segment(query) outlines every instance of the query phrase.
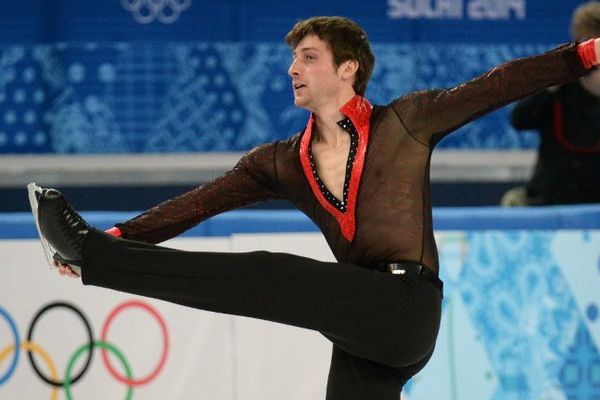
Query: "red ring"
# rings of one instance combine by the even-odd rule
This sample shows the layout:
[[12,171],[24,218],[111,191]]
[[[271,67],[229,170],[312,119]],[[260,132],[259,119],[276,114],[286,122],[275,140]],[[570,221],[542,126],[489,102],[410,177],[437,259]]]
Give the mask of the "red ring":
[[146,310],[157,320],[161,328],[163,335],[163,352],[157,367],[146,377],[138,379],[129,379],[122,375],[112,367],[108,358],[107,351],[104,349],[101,350],[102,360],[109,371],[114,378],[123,383],[134,387],[144,385],[156,377],[165,364],[169,349],[169,342],[167,326],[161,315],[152,307],[148,304],[137,300],[131,300],[123,303],[116,307],[108,316],[102,328],[101,336],[101,340],[107,341],[108,328],[118,313],[128,307],[138,307]]

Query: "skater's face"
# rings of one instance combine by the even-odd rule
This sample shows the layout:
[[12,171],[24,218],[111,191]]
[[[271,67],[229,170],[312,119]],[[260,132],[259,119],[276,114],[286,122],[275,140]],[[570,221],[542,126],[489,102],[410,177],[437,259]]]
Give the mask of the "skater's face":
[[293,50],[293,59],[288,71],[292,81],[295,105],[316,113],[328,105],[344,103],[347,99],[349,92],[352,96],[355,92],[352,87],[359,64],[354,60],[345,61],[337,67],[334,62],[333,54],[328,44],[315,35],[306,35]]

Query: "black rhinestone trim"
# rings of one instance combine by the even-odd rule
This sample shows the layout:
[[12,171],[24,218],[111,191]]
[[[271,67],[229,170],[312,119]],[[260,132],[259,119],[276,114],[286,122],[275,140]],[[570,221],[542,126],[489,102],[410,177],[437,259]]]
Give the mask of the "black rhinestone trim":
[[322,194],[328,202],[341,212],[345,212],[347,207],[347,199],[349,190],[350,178],[358,146],[358,133],[356,129],[349,118],[346,118],[338,122],[337,124],[349,133],[351,141],[349,153],[347,161],[343,190],[343,201],[339,200],[329,191],[320,178],[317,172],[311,148],[309,145],[309,160],[314,178]]

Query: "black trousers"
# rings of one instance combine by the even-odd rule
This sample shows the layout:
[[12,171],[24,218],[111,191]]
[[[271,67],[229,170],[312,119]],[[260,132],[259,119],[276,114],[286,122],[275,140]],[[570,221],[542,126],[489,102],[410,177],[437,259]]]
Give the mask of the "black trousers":
[[210,311],[257,318],[319,331],[334,343],[327,388],[327,400],[398,400],[403,384],[426,364],[432,354],[439,327],[441,311],[441,294],[435,286],[420,277],[409,274],[402,275],[373,271],[350,264],[325,262],[283,253],[257,252],[241,253],[189,252],[120,239],[92,228],[83,249],[82,277],[83,283],[150,297]]

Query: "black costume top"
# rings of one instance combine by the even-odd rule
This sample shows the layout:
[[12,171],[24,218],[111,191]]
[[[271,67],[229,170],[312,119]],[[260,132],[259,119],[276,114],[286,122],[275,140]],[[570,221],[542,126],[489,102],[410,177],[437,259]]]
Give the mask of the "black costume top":
[[306,128],[288,139],[260,146],[243,156],[231,171],[206,184],[165,202],[118,226],[124,238],[157,243],[175,236],[215,214],[270,198],[285,198],[313,220],[323,233],[337,260],[366,267],[380,262],[409,261],[419,262],[437,271],[438,259],[432,225],[429,176],[430,161],[433,148],[444,136],[466,123],[501,106],[546,87],[573,81],[586,72],[578,56],[576,44],[570,44],[538,56],[514,60],[496,68],[475,79],[450,89],[421,91],[408,94],[384,106],[372,107],[365,98],[355,96],[339,110],[350,120],[356,132],[350,152],[344,198],[337,201],[324,189],[311,167],[310,146],[314,120],[312,115]]
[[537,129],[540,133],[540,141],[535,169],[532,177],[527,186],[527,194],[530,204],[546,205],[600,202],[600,99],[584,89],[578,81],[561,86],[553,91],[544,90],[519,102],[512,113],[512,124],[517,129]]

